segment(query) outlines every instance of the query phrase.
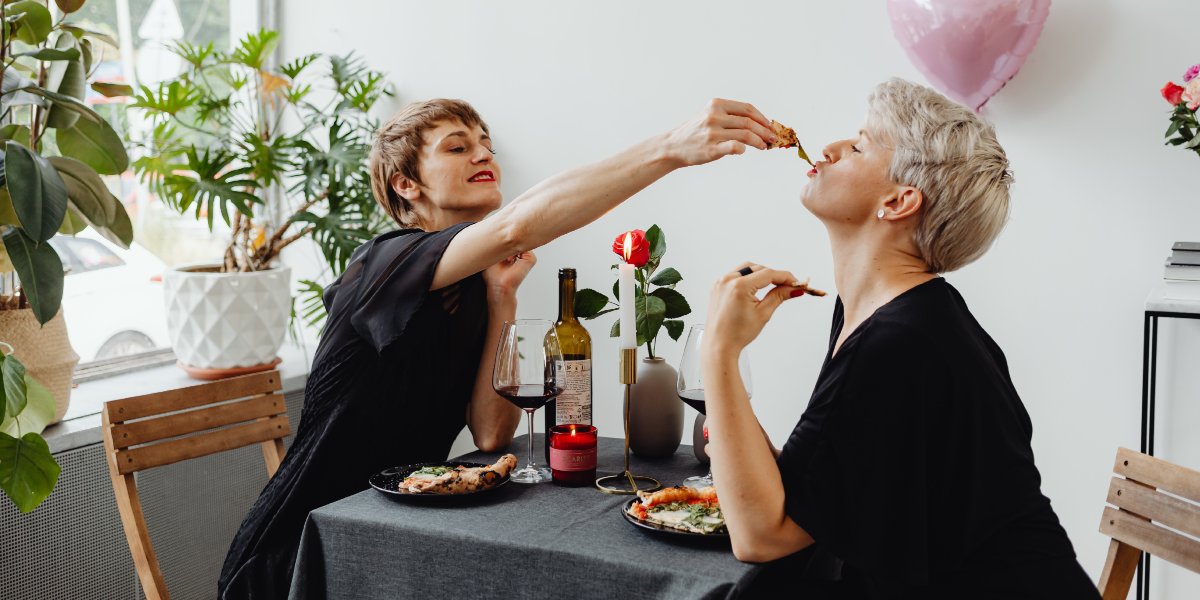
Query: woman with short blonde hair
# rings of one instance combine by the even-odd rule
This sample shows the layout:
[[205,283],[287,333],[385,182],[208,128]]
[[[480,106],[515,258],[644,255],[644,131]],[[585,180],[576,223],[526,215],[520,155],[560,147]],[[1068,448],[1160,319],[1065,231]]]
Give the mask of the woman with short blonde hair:
[[737,558],[764,563],[790,556],[766,571],[785,575],[796,596],[852,598],[1098,598],[1097,591],[1074,557],[1073,547],[1041,489],[1031,447],[1032,424],[1010,378],[1003,352],[970,313],[960,293],[937,274],[960,268],[981,256],[997,238],[1008,214],[1011,173],[993,128],[972,112],[917,84],[891,79],[871,93],[866,124],[855,137],[827,145],[800,197],[805,207],[824,224],[830,237],[838,293],[827,354],[806,409],[782,449],[776,451],[760,432],[738,370],[738,357],[785,300],[805,294],[806,288],[790,273],[747,263],[718,280],[711,292],[703,352],[712,471]]

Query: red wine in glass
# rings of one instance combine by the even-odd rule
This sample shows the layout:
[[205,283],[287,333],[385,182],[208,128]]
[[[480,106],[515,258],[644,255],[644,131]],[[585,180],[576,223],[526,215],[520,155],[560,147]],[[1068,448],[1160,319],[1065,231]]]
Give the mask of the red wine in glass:
[[496,388],[497,394],[505,398],[517,406],[525,410],[535,410],[543,406],[562,393],[563,389],[559,387],[531,384],[524,385],[509,385]]
[[686,389],[678,391],[678,397],[685,403],[702,414],[705,414],[705,393],[703,389]]

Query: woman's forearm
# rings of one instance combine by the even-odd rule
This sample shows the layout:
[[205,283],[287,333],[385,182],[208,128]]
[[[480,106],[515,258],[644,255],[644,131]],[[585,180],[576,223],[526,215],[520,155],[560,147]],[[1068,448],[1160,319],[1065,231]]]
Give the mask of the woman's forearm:
[[788,517],[785,510],[785,493],[773,450],[753,412],[738,369],[737,354],[706,356],[703,368],[706,375],[706,408],[710,442],[708,450],[722,508],[730,533],[734,554],[740,561],[763,562],[793,553],[812,543],[811,537]]
[[440,289],[510,256],[535,249],[556,238],[590,223],[679,166],[662,152],[662,135],[645,141],[603,161],[564,172],[541,182],[489,217],[458,234],[448,247],[436,271],[431,289]]
[[516,299],[512,294],[488,295],[488,323],[471,399],[467,408],[466,420],[476,446],[481,450],[490,452],[499,450],[510,444],[521,417],[520,409],[495,393],[492,383],[495,354],[504,322],[515,319]]

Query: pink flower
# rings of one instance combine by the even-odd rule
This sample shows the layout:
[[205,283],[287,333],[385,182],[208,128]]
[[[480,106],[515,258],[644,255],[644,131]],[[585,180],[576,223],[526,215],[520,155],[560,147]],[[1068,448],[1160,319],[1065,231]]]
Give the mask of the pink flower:
[[1192,66],[1185,72],[1184,79],[1185,83],[1190,82],[1200,73],[1200,63]]
[[1161,90],[1161,94],[1166,101],[1173,106],[1178,104],[1181,100],[1181,97],[1184,92],[1184,88],[1172,82],[1167,82]]
[[1195,111],[1200,105],[1200,76],[1191,80],[1185,88],[1181,96],[1181,101],[1186,102],[1189,110]]

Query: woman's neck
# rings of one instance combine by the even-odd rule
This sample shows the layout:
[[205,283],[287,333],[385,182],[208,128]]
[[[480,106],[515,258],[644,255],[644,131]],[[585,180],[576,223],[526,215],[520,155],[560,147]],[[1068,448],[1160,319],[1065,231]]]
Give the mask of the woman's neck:
[[890,240],[836,237],[831,233],[831,242],[835,282],[845,313],[845,322],[855,326],[871,315],[874,311],[905,291],[935,278],[936,274],[928,272],[928,267],[913,248],[906,249]]

